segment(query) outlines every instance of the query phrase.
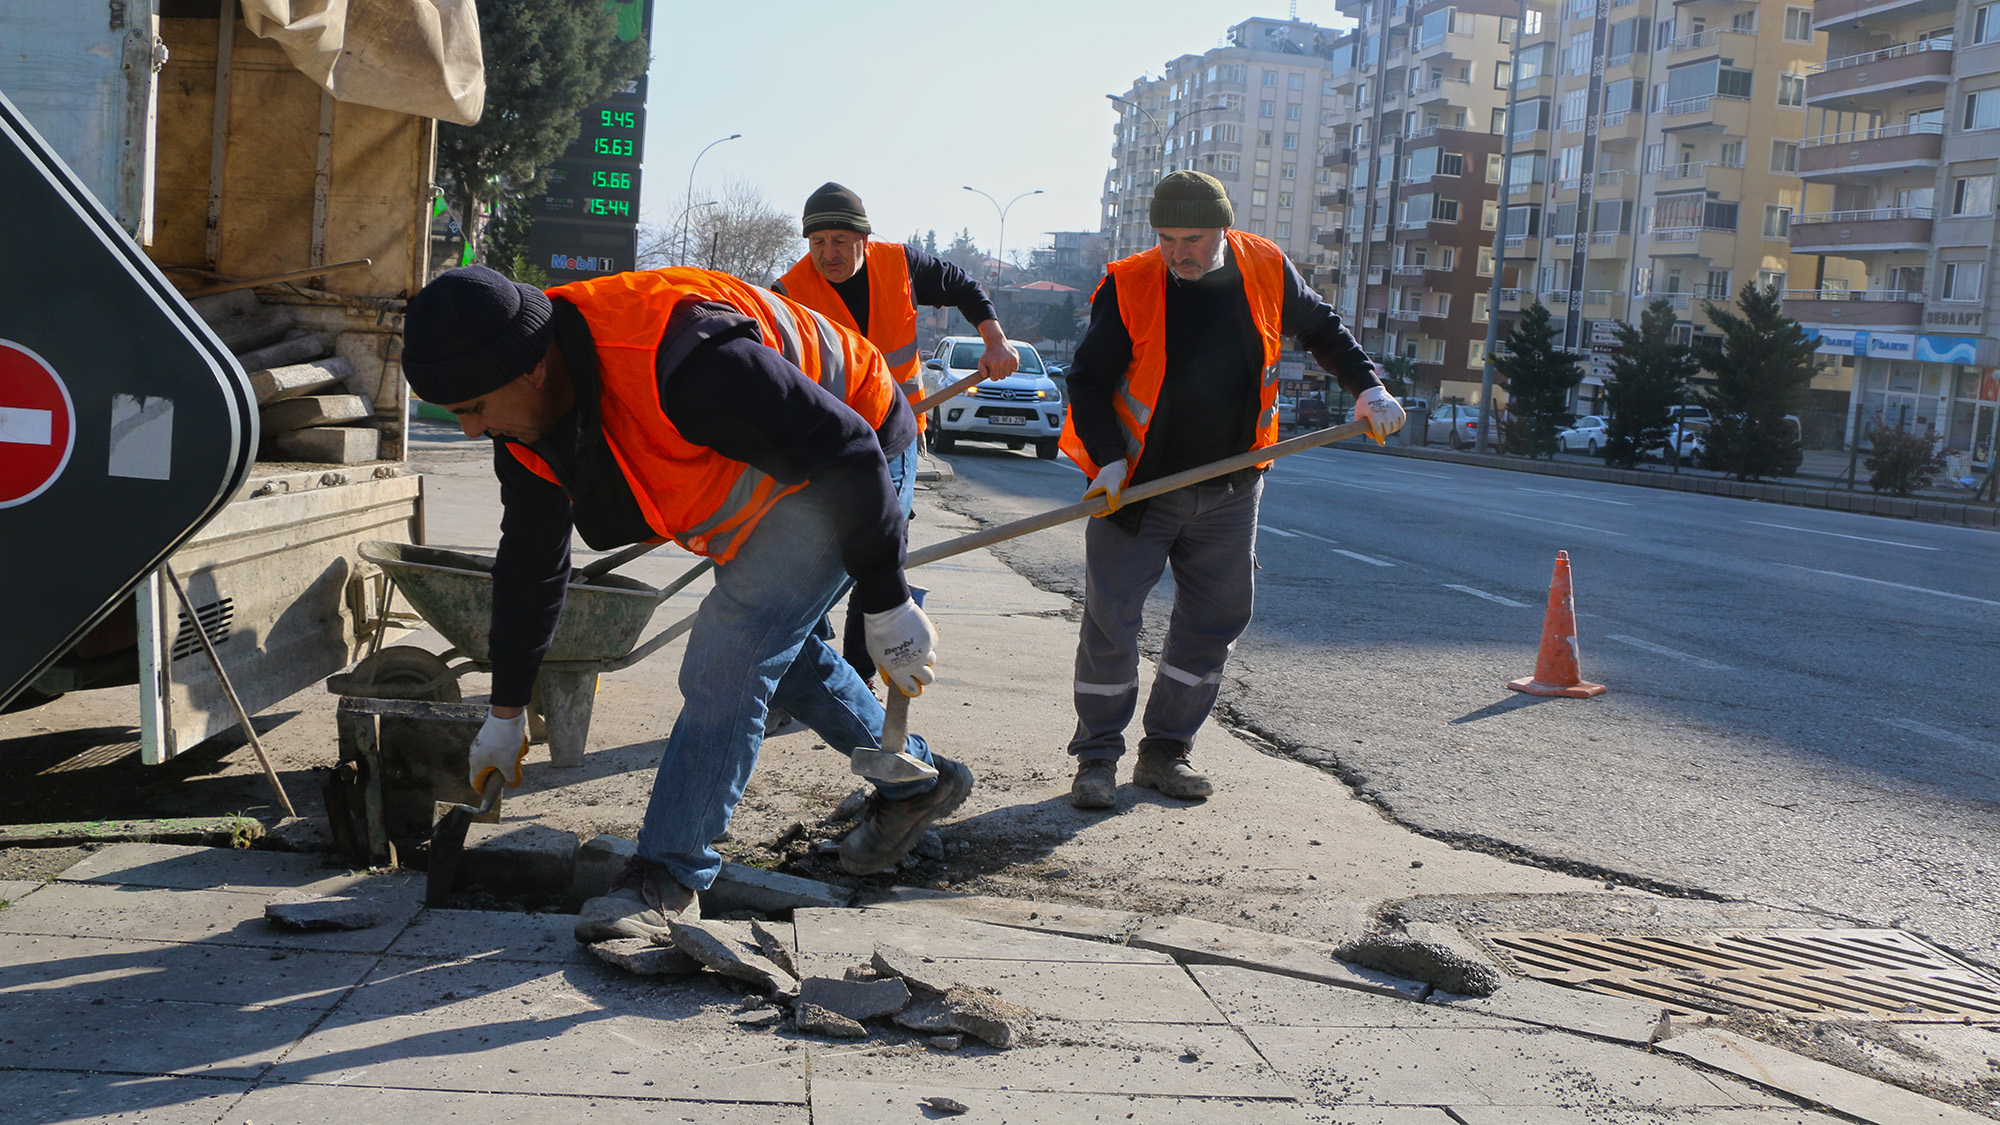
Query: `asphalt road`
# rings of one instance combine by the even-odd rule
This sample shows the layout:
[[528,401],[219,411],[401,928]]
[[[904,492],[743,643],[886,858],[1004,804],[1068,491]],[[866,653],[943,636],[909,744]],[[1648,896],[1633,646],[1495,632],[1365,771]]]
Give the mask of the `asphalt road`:
[[[1991,688],[2000,662],[2000,537],[1993,533],[1325,448],[1285,459],[1270,473],[1263,502],[1257,618],[1233,657],[1221,702],[1227,720],[1295,756],[1334,768],[1399,821],[1434,836],[1627,883],[1799,909],[1868,926],[1899,925],[1991,965],[2000,965],[2000,729]],[[990,523],[1074,501],[1084,482],[1073,466],[991,447],[959,447],[946,504]],[[1594,700],[1543,700],[1507,690],[1504,681],[1531,674],[1556,550],[1571,558],[1584,677],[1611,688]],[[1002,546],[1002,557],[1038,584],[1081,596],[1081,532],[1072,525]],[[1149,608],[1148,649],[1156,645],[1172,588],[1166,581]]]

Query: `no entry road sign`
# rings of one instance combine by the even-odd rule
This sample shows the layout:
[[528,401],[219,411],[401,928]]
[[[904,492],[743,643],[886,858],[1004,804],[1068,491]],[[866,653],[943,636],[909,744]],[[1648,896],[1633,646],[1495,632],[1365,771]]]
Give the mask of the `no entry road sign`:
[[170,284],[4,96],[0,99],[0,263],[0,461],[0,638],[0,707],[15,696],[225,505],[248,477],[259,435],[254,397],[238,364]]
[[70,459],[75,437],[74,412],[69,393],[61,378],[37,354],[11,341],[0,340],[0,508],[11,507],[37,497],[59,477]]

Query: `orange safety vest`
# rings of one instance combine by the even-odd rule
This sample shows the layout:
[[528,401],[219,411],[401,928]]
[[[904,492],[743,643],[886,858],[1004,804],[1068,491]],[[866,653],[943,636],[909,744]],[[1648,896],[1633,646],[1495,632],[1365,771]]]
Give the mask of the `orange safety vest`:
[[[878,429],[894,405],[895,387],[878,352],[857,334],[839,328],[796,302],[724,274],[688,267],[605,276],[548,289],[548,296],[573,303],[589,326],[599,367],[601,424],[607,442],[657,542],[670,537],[691,551],[727,562],[774,504],[807,483],[786,486],[746,464],[684,439],[667,417],[660,401],[655,357],[673,309],[688,300],[721,302],[758,321],[762,340]],[[510,443],[507,450],[532,472],[561,484],[546,462],[524,446]]]
[[[1126,435],[1127,480],[1138,466],[1165,372],[1165,301],[1169,272],[1157,246],[1107,266],[1108,277],[1115,282],[1120,315],[1132,343],[1132,358],[1119,383],[1113,406]],[[1252,445],[1253,449],[1274,445],[1280,438],[1276,407],[1285,270],[1285,254],[1275,243],[1256,235],[1225,229],[1230,249],[1243,277],[1245,292],[1263,345],[1260,413]],[[1059,447],[1092,478],[1102,468],[1090,458],[1074,427],[1073,402],[1059,439]]]
[[[868,285],[870,325],[864,335],[879,350],[906,397],[913,403],[924,397],[917,345],[917,317],[904,245],[871,238],[866,242],[864,265]],[[839,294],[806,256],[780,277],[780,292],[844,327],[859,332],[859,327]],[[927,420],[921,414],[916,417],[920,434]]]

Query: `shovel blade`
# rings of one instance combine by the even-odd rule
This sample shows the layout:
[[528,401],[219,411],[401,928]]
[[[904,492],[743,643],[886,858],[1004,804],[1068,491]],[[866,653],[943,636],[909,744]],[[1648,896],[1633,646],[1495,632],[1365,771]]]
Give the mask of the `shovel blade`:
[[935,767],[902,750],[894,752],[862,748],[850,751],[851,771],[855,774],[879,781],[894,782],[937,778],[938,772]]

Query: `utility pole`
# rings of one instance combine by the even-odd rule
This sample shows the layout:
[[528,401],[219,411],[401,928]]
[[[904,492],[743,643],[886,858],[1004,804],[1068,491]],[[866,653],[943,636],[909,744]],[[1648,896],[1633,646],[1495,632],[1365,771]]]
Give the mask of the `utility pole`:
[[1504,254],[1508,220],[1519,83],[1518,67],[1520,47],[1528,10],[1527,0],[1520,0],[1510,55],[1508,102],[1505,119],[1506,134],[1503,140],[1503,161],[1493,253],[1493,276],[1489,292],[1488,324],[1480,396],[1480,412],[1474,447],[1475,452],[1487,454],[1494,378],[1494,354],[1498,345]]

